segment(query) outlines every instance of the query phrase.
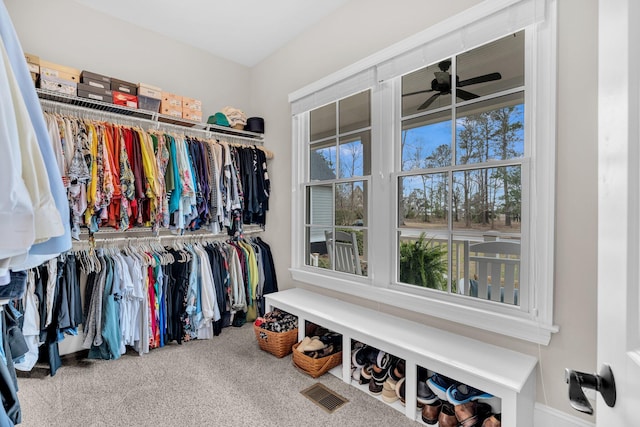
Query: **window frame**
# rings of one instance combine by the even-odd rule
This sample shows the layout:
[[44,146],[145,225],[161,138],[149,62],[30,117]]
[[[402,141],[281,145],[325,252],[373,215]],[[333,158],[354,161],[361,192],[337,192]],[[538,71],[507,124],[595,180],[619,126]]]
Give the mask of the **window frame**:
[[[548,346],[552,334],[559,330],[553,323],[555,191],[556,17],[556,0],[510,0],[498,5],[481,4],[451,18],[428,30],[290,95],[292,105],[292,219],[291,274],[295,281],[433,317]],[[522,271],[530,284],[527,295],[521,295],[521,304],[527,304],[526,309],[438,292],[428,292],[416,286],[396,283],[398,263],[398,250],[396,243],[398,189],[397,185],[398,143],[402,131],[401,114],[401,75],[411,71],[407,69],[388,78],[389,69],[408,62],[402,57],[418,50],[442,52],[442,58],[456,55],[501,37],[518,29],[525,30],[525,147],[526,167],[530,169],[528,182],[523,178],[523,185],[529,185],[530,199],[522,201],[523,225],[528,224],[529,245],[522,244]],[[377,231],[369,234],[369,275],[360,277],[305,265],[305,209],[306,175],[308,168],[309,111],[320,103],[304,111],[312,93],[318,103],[324,95],[331,103],[367,88],[371,88],[371,174],[369,178],[369,206],[368,229]],[[455,43],[444,50],[442,39],[469,36],[469,27],[477,28],[466,48],[453,51]],[[522,15],[524,24],[495,33],[496,20],[505,19],[505,14],[511,18]],[[535,11],[535,16],[525,16],[527,11]],[[329,91],[317,96],[321,88]]]

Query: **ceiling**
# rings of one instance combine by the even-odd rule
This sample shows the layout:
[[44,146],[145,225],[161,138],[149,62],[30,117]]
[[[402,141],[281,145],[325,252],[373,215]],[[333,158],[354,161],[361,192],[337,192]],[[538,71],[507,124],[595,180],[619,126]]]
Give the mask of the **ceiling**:
[[215,0],[135,0],[74,0],[79,3],[106,14],[204,50],[212,54],[249,67],[254,66],[314,24],[350,0]]

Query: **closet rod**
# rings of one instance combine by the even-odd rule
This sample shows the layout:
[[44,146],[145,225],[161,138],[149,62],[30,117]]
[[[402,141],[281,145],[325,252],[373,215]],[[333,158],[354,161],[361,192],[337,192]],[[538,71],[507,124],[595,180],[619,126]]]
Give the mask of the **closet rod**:
[[43,111],[55,114],[64,114],[79,117],[77,118],[108,121],[113,123],[135,127],[141,127],[145,125],[152,129],[159,130],[209,139],[215,139],[222,141],[244,145],[263,145],[264,141],[261,139],[223,133],[195,127],[202,124],[198,123],[194,123],[194,127],[187,127],[169,123],[139,117],[124,115],[107,111],[97,110],[92,108],[70,104],[63,104],[56,101],[45,99],[40,99],[40,101]]
[[[204,233],[181,234],[183,235],[172,234],[168,234],[156,236],[133,236],[109,238],[110,237],[78,240],[72,242],[73,250],[82,250],[85,246],[89,249],[92,245],[99,246],[105,245],[112,247],[126,244],[126,245],[146,242],[165,243],[176,241],[188,242],[217,241],[223,241],[228,240],[233,237],[226,234]],[[257,228],[247,230],[242,233],[243,236],[261,233],[261,229]]]

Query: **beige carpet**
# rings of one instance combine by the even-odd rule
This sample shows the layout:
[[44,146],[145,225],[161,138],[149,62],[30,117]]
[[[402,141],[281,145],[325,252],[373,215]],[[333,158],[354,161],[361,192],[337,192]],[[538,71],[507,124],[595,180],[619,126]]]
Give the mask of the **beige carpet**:
[[[47,370],[37,367],[26,377],[20,373],[18,395],[20,400],[24,427],[39,426],[247,426],[276,427],[381,426],[415,426],[419,425],[388,405],[328,373],[316,380],[296,370],[291,364],[291,356],[279,359],[259,349],[251,324],[238,328],[225,328],[221,335],[210,340],[188,342],[181,345],[173,344],[141,356],[130,352],[115,361],[87,360],[66,360],[53,378],[47,375]],[[331,415],[299,393],[316,382],[321,382],[350,401]]]

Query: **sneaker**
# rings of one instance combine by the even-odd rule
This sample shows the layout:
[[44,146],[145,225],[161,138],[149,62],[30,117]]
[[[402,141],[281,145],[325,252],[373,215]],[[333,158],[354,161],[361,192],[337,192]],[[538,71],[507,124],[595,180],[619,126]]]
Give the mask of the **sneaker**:
[[389,374],[390,378],[397,382],[398,381],[402,378],[404,377],[405,365],[405,361],[402,359],[397,359],[393,365],[392,363],[391,369],[390,367]]
[[432,404],[439,400],[438,396],[428,387],[426,382],[420,380],[417,385],[417,401],[419,405],[427,405]]
[[493,397],[493,395],[487,393],[469,386],[465,384],[460,384],[450,387],[447,391],[447,400],[451,403],[455,405],[460,405],[468,402],[473,401],[480,399],[488,399]]
[[375,381],[381,383],[381,384],[385,382],[388,377],[388,365],[387,368],[383,368],[377,365],[372,365],[371,367],[372,381]]
[[435,373],[427,380],[427,384],[429,387],[441,400],[446,401],[448,400],[447,394],[447,390],[451,387],[456,385],[457,383],[445,376]]
[[383,383],[380,383],[376,381],[373,380],[369,382],[369,390],[372,395],[379,395],[382,393],[383,389]]
[[359,383],[362,384],[368,384],[371,380],[372,376],[371,365],[365,365],[361,370],[359,378]]
[[360,369],[364,366],[364,362],[362,361],[361,352],[363,351],[364,347],[357,347],[359,348],[355,348],[352,352],[352,366],[356,368],[356,369]]
[[361,381],[362,373],[361,374],[362,368],[357,367],[353,370],[352,375],[353,380],[360,382]]

